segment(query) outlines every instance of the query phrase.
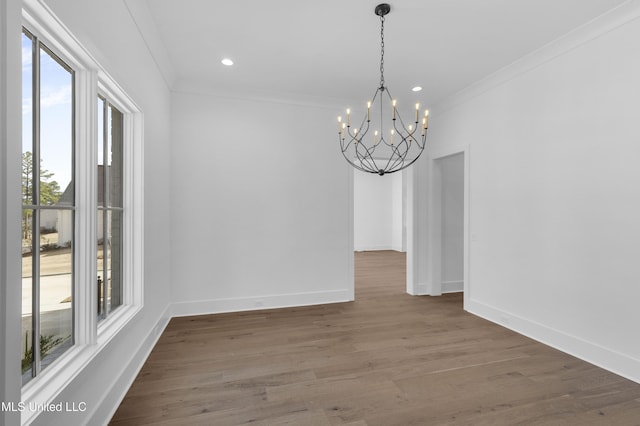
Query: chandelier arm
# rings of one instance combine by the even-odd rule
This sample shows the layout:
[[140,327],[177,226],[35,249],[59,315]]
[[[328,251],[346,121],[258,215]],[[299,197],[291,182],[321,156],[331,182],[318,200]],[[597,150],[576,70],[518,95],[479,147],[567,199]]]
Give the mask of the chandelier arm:
[[374,155],[376,149],[376,145],[371,147],[367,147],[363,148],[366,150],[366,155],[364,159],[366,160],[366,165],[370,172],[373,173],[378,173],[380,169]]
[[418,156],[414,158],[407,163],[403,165],[402,169],[398,169],[400,170],[404,169],[410,166],[416,162],[418,160],[419,156]]
[[[406,168],[410,166],[417,161],[420,156],[421,152],[422,154],[422,149],[421,149],[418,154],[413,158],[410,159],[408,163],[407,164],[406,162],[406,156],[408,153],[408,150],[407,153],[403,157],[403,162],[405,162],[406,164],[404,165],[403,165],[402,169]],[[426,134],[425,132],[425,136],[426,138]]]
[[404,154],[400,154],[399,151],[399,147],[394,147],[393,149],[395,156],[396,157],[392,156],[389,160],[389,163],[391,163],[391,159],[395,158],[394,162],[390,165],[389,169],[395,169],[398,164],[402,165],[403,164],[405,163],[405,159],[408,152],[408,150],[406,150]]
[[398,163],[403,163],[405,158],[408,151],[406,148],[403,155],[401,152],[399,146],[407,142],[402,141],[397,145],[391,145],[392,154],[389,159],[387,163],[387,167],[391,169],[395,168]]
[[369,124],[370,120],[368,120],[365,118],[364,118],[361,124],[360,129],[358,133],[359,137],[359,140],[363,140],[362,139],[366,134],[369,130]]
[[345,154],[344,156],[345,158],[348,163],[354,168],[363,172],[372,173],[372,172],[364,168],[350,160]]
[[[357,148],[356,150],[356,154],[359,159],[360,163],[365,167],[365,166],[369,168],[369,170],[373,172],[373,170],[377,171],[377,165],[372,155],[372,151],[365,146],[366,154],[363,158]],[[362,161],[367,161],[365,162]]]
[[[393,120],[393,124],[394,130],[399,134],[404,134],[402,133],[411,134],[413,133],[409,132],[403,121],[399,111],[398,112],[397,110],[396,115],[397,120]],[[388,95],[390,100],[392,100],[393,99],[388,88],[386,88],[386,91]],[[415,124],[415,128],[413,131],[414,133],[418,126],[418,123],[416,120]],[[398,120],[400,122],[401,128],[397,128],[397,124]]]
[[[371,103],[371,107],[375,107],[375,103],[377,98],[378,98],[378,93],[380,92],[380,88],[377,88],[370,102]],[[365,119],[367,123],[366,131],[368,131],[369,130],[370,122],[371,121],[369,117],[365,118],[367,119],[363,118],[363,123],[364,123]],[[382,111],[382,97],[381,95],[380,100],[381,106],[380,111]],[[364,124],[360,124],[362,128]],[[382,123],[382,119],[380,122]]]
[[385,172],[388,173],[388,170],[393,170],[393,167],[390,166],[391,162],[391,161],[393,157],[390,157],[387,161],[387,162],[384,168]]
[[422,151],[426,146],[426,138],[428,130],[429,129],[424,129],[424,132],[421,138],[422,140],[422,144],[418,144],[418,145]]
[[[397,116],[397,120],[394,120],[393,123],[394,128],[397,132],[401,134],[403,132],[408,134],[409,132],[403,121],[399,112],[396,113]],[[402,128],[398,128],[398,121],[401,127]]]
[[346,124],[348,125],[344,128],[344,135],[349,136],[351,141],[352,139],[353,141],[353,137],[350,133],[350,124]]
[[386,172],[391,172],[399,170],[405,168],[406,158],[409,152],[409,145],[406,140],[402,139],[400,143],[390,146],[392,153],[389,158],[385,167]]
[[343,153],[347,151],[353,142],[353,139],[352,139],[348,142],[347,142],[346,146],[344,145],[345,139],[346,138],[340,138],[339,136],[342,151]]
[[380,102],[381,106],[380,111],[380,118],[381,134],[384,134],[384,125],[383,127],[384,121],[383,110],[382,105],[384,101],[383,100],[383,96],[382,91],[386,94],[387,99],[389,103],[392,103],[393,101],[392,95],[390,94],[389,89],[385,87],[383,89],[382,87],[377,90],[381,92],[380,98]]
[[355,153],[354,153],[356,157],[358,157],[359,164],[354,162],[351,158],[347,155],[346,150],[342,152],[343,155],[346,160],[349,164],[355,168],[364,172],[371,172],[362,166],[364,166],[364,164],[362,161],[362,159],[356,148]]
[[352,164],[352,166],[361,171],[369,173],[375,173],[373,169],[368,165],[364,163],[358,164],[356,164],[351,161],[348,162],[351,164]]
[[347,126],[346,129],[346,133],[350,138],[350,139],[352,142],[355,138],[351,131],[351,126]]
[[371,167],[372,171],[377,173],[379,169],[379,167],[373,154],[375,153],[375,146],[368,149],[367,148],[368,156],[368,161]]
[[[377,100],[378,93],[381,92],[380,88],[377,88],[371,100],[373,106],[373,103],[374,105],[376,98]],[[382,97],[381,95],[380,101],[382,102]]]

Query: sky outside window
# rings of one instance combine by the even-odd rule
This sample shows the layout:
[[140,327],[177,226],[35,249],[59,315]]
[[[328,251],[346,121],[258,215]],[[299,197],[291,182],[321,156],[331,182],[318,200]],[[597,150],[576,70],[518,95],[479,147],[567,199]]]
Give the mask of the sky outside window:
[[[72,127],[70,126],[72,113],[72,74],[65,69],[42,48],[39,53],[41,64],[41,78],[40,82],[41,100],[41,167],[55,174],[50,179],[57,181],[60,187],[60,191],[64,191],[71,181],[72,159],[71,145],[72,141]],[[32,92],[31,88],[32,50],[32,40],[23,33],[22,40],[22,78],[23,152],[32,152]]]

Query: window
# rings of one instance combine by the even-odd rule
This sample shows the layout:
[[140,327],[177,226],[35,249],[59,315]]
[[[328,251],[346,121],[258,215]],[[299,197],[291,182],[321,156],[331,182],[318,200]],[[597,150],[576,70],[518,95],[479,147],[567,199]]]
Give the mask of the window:
[[25,30],[22,39],[23,63],[23,141],[22,164],[22,290],[23,294],[22,317],[22,333],[23,337],[22,362],[23,384],[36,376],[74,343],[73,320],[74,258],[73,254],[75,197],[74,192],[74,108],[73,103],[74,71],[36,37]]
[[[38,0],[25,0],[23,11],[23,138],[22,221],[23,247],[22,365],[23,377],[22,402],[28,407],[51,403],[62,387],[82,371],[142,308],[143,298],[143,115],[135,103],[54,16]],[[27,409],[21,413],[22,423],[29,424],[40,412]]]
[[116,108],[103,96],[98,96],[98,137],[97,152],[98,156],[97,173],[97,200],[98,204],[97,221],[97,248],[98,294],[97,309],[99,321],[106,318],[111,312],[122,304],[122,270],[123,228],[122,224],[123,208],[123,114]]

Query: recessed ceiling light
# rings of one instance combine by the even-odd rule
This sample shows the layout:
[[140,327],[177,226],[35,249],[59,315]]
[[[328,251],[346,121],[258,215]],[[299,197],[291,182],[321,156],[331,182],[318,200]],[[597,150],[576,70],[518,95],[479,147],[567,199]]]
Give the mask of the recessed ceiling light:
[[233,65],[233,61],[232,60],[228,58],[223,58],[225,59],[222,59],[221,63],[226,66],[230,66]]
[[422,87],[418,86],[416,86],[412,88],[413,93],[414,92],[418,92],[422,90]]

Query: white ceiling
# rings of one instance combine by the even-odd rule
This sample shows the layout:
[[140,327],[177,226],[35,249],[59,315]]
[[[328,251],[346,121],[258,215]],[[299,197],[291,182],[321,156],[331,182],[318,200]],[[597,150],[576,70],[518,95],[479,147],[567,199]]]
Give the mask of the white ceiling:
[[[274,92],[302,96],[324,97],[358,101],[372,95],[379,82],[380,21],[373,11],[379,1],[373,0],[231,0],[126,0],[131,12],[172,88],[200,87],[205,90]],[[390,0],[392,11],[385,20],[385,80],[394,96],[419,98],[431,105],[625,2],[616,0]],[[236,61],[233,67],[225,67],[219,62],[226,56]],[[418,84],[425,89],[416,96],[409,89]]]

